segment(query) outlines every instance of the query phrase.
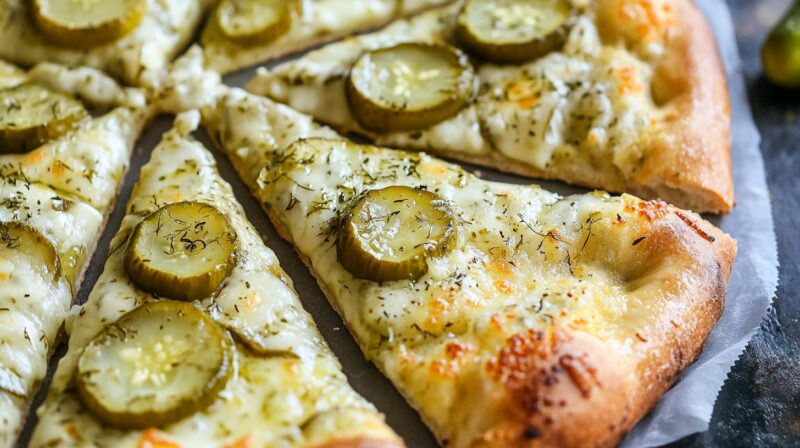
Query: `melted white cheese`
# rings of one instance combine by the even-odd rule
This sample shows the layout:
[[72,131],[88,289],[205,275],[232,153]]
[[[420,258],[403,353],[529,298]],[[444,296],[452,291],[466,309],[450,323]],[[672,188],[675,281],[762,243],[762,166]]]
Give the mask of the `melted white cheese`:
[[306,48],[320,41],[326,41],[339,36],[381,24],[393,18],[417,12],[427,8],[446,3],[452,0],[302,0],[301,13],[294,15],[292,23],[288,31],[273,41],[258,45],[244,46],[229,40],[221,33],[213,19],[209,21],[204,31],[202,40],[209,67],[224,73]]
[[35,65],[28,73],[29,80],[43,84],[53,89],[71,93],[79,97],[89,104],[98,107],[110,107],[116,105],[120,105],[133,108],[139,108],[144,107],[146,102],[143,92],[137,89],[121,87],[116,81],[104,73],[94,68],[84,67],[71,68],[56,64],[46,62]]
[[[632,245],[651,227],[640,200],[629,196],[613,197],[600,193],[562,197],[533,186],[508,185],[480,180],[459,168],[426,155],[356,145],[332,140],[312,140],[304,146],[287,146],[291,141],[270,131],[278,121],[304,122],[306,116],[264,98],[235,92],[203,115],[211,134],[222,135],[223,149],[259,200],[273,213],[276,224],[284,229],[300,254],[305,256],[369,358],[375,362],[423,414],[438,436],[456,447],[470,446],[479,428],[469,408],[490,402],[496,387],[484,369],[511,336],[533,330],[549,331],[562,326],[594,335],[625,355],[642,342],[633,335],[653,318],[668,299],[660,292],[641,293],[627,282],[626,268],[648,263]],[[416,281],[373,282],[355,278],[337,261],[337,222],[360,191],[391,185],[423,186],[445,198],[457,213],[459,241],[454,251],[428,260],[428,272]],[[291,138],[306,138],[320,135],[320,128],[310,127]],[[255,164],[267,164],[258,180],[252,175]]]
[[[59,364],[48,399],[39,411],[40,419],[30,446],[85,446],[144,447],[160,438],[184,447],[217,447],[238,442],[243,446],[293,447],[311,445],[335,438],[370,436],[383,440],[397,440],[372,406],[349,387],[338,363],[325,344],[281,269],[273,252],[266,248],[255,229],[249,224],[229,185],[219,177],[213,156],[197,142],[187,136],[197,121],[196,114],[180,115],[175,130],[168,133],[153,153],[132,193],[121,228],[112,242],[109,260],[81,312],[69,323],[70,341],[68,353]],[[216,320],[251,345],[274,354],[260,357],[236,343],[237,372],[217,401],[204,411],[157,430],[123,431],[104,426],[83,408],[70,386],[80,350],[101,329],[141,303],[158,299],[136,288],[122,269],[124,248],[132,228],[147,214],[166,204],[185,200],[196,200],[211,203],[227,215],[238,236],[237,264],[218,293],[198,304]]]
[[[486,399],[475,382],[487,381],[485,390],[491,390],[490,376],[484,369],[511,336],[533,330],[546,332],[563,325],[593,334],[625,353],[636,328],[654,316],[641,310],[662,307],[664,298],[652,297],[644,304],[627,290],[620,266],[604,261],[606,249],[628,246],[648,225],[625,207],[639,202],[633,197],[613,197],[600,193],[563,198],[535,187],[500,184],[480,180],[460,168],[420,154],[370,148],[341,142],[313,141],[305,147],[292,146],[281,164],[269,165],[261,175],[259,197],[275,215],[300,253],[309,258],[312,267],[368,355],[424,414],[440,438],[449,439],[453,447],[469,446],[476,435],[467,429],[470,413],[462,410]],[[355,278],[337,261],[336,222],[359,192],[392,185],[423,187],[440,195],[450,203],[458,217],[459,243],[454,251],[428,261],[428,272],[418,280],[377,283]],[[618,214],[628,221],[627,227],[615,228]],[[451,354],[450,344],[458,346],[456,355]]]
[[[77,284],[97,241],[101,227],[126,169],[137,136],[151,112],[145,109],[116,108],[104,116],[85,120],[79,128],[28,153],[0,155],[0,221],[22,221],[38,231],[54,245],[60,261],[61,274],[55,281],[44,274],[43,267],[23,257],[12,248],[4,247],[0,253],[0,446],[13,446],[37,385],[45,376],[48,357],[77,290]],[[9,65],[0,76],[0,84],[10,79],[41,82],[56,89],[83,95],[107,106],[115,100],[129,100],[142,97],[141,92],[121,89],[100,73],[79,68],[73,69],[47,64],[27,74]],[[78,74],[92,75],[95,81],[87,83],[76,82]]]
[[[376,134],[362,129],[350,112],[345,93],[346,76],[351,66],[364,51],[406,42],[452,42],[453,24],[460,5],[441,8],[404,21],[397,22],[380,31],[355,37],[320,48],[298,59],[280,65],[271,70],[261,69],[248,85],[248,90],[276,99],[339,129],[358,131],[372,136],[377,144],[473,157],[499,158],[509,163],[521,163],[540,170],[578,158],[594,166],[607,166],[631,176],[641,158],[640,142],[646,139],[648,130],[661,113],[650,96],[651,60],[655,57],[652,52],[637,52],[611,41],[604,41],[599,32],[598,9],[605,11],[610,0],[581,5],[562,49],[526,64],[502,66],[479,62],[475,65],[481,87],[476,100],[457,115],[420,131]],[[656,41],[648,47],[657,48]]]
[[31,2],[24,0],[1,0],[0,6],[0,57],[22,65],[31,66],[39,62],[52,61],[72,66],[85,65],[103,70],[130,84],[143,85],[156,85],[173,56],[187,43],[209,5],[211,0],[150,0],[147,4],[147,10],[139,25],[128,34],[113,42],[85,50],[65,47],[48,41],[38,30],[31,17]]

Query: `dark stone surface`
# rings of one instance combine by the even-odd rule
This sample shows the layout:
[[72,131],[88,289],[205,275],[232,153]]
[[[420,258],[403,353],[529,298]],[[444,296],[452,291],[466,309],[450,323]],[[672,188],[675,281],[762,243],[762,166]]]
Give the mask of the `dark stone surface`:
[[780,266],[779,271],[780,280],[774,304],[762,327],[733,369],[716,403],[709,431],[686,438],[670,446],[732,446],[769,447],[800,446],[800,90],[791,91],[772,86],[761,74],[760,47],[767,32],[789,5],[790,0],[728,0],[733,16],[748,92],[756,122],[762,136],[761,150],[764,156],[778,242]]

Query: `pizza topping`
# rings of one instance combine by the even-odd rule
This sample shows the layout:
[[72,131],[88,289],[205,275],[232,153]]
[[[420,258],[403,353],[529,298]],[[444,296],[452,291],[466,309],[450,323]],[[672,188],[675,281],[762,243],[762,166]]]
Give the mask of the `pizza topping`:
[[48,38],[56,44],[80,48],[89,48],[105,44],[115,40],[127,34],[139,24],[147,8],[147,0],[34,0],[34,17],[39,30]]
[[568,0],[470,0],[464,6],[458,18],[456,31],[458,39],[467,51],[483,59],[499,63],[522,63],[538,58],[560,47],[564,42],[568,31],[571,8]]
[[433,44],[407,43],[367,52],[358,59],[351,70],[347,85],[347,95],[351,111],[360,125],[369,130],[382,132],[415,130],[429,127],[458,113],[470,99],[475,88],[475,74],[466,56],[457,49]]
[[[15,267],[26,266],[25,268],[41,274],[45,278],[55,281],[61,276],[61,266],[57,251],[53,243],[39,231],[25,223],[16,221],[0,222],[0,262],[8,262]],[[13,271],[9,273],[4,269],[0,269],[0,281],[8,276],[13,275]]]
[[215,16],[217,25],[223,34],[230,39],[247,45],[261,44],[271,41],[285,33],[290,27],[293,17],[292,13],[300,3],[293,0],[224,0],[218,6]]
[[356,277],[377,281],[385,281],[420,278],[427,270],[427,258],[440,256],[452,250],[457,242],[456,219],[448,202],[435,193],[405,186],[392,186],[368,191],[360,197],[345,218],[338,239],[338,258],[341,264]]
[[237,236],[226,217],[212,205],[196,202],[181,202],[165,206],[149,215],[136,226],[129,241],[125,257],[125,270],[137,286],[146,291],[162,296],[180,300],[197,300],[208,296],[214,292],[228,275],[234,265]]
[[2,90],[0,97],[0,152],[24,152],[35,148],[50,140],[57,138],[69,131],[82,119],[87,116],[87,111],[79,101],[65,94],[51,90],[38,84],[25,84]]
[[122,428],[144,428],[152,426],[163,426],[199,411],[210,405],[224,388],[234,369],[233,344],[226,332],[204,313],[189,303],[164,300],[143,305],[124,315],[115,323],[108,326],[95,337],[82,352],[77,363],[76,384],[79,395],[84,404],[103,422]]

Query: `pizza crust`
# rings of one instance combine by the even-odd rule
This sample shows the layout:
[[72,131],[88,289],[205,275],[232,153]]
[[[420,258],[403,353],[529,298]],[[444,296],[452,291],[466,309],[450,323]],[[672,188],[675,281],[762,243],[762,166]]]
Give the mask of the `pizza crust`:
[[[476,446],[565,447],[605,447],[617,445],[624,434],[652,408],[685,368],[699,356],[708,335],[723,311],[726,286],[737,247],[732,239],[710,225],[697,223],[717,239],[712,246],[697,234],[686,234],[685,225],[677,215],[670,215],[657,225],[640,246],[656,259],[677,258],[677,262],[657,269],[646,288],[654,289],[663,284],[669,285],[667,293],[673,299],[668,309],[657,315],[657,319],[639,332],[644,340],[634,359],[624,358],[611,347],[587,333],[571,332],[558,336],[557,350],[539,363],[523,371],[524,383],[499,392],[499,402],[496,406],[507,411],[499,420],[492,421],[492,414],[488,414]],[[584,366],[577,365],[574,370],[584,370],[588,387],[584,390],[567,360],[586,360]],[[541,369],[549,372],[542,376]]]

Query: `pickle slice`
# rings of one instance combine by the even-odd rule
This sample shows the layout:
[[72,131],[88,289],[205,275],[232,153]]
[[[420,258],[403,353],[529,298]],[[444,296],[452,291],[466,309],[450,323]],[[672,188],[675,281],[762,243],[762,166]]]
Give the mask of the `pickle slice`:
[[44,278],[55,281],[62,275],[61,266],[56,247],[46,236],[36,229],[22,222],[15,221],[0,222],[0,260],[8,260],[15,266],[24,265],[38,273]]
[[467,0],[457,20],[456,35],[461,44],[469,53],[486,60],[499,63],[522,63],[538,58],[562,46],[567,34],[571,12],[569,0]]
[[76,372],[76,386],[82,402],[97,417],[105,423],[122,428],[133,429],[166,425],[204,409],[214,401],[225,386],[234,369],[233,343],[228,334],[208,316],[190,303],[165,300],[143,305],[122,316],[118,321],[106,327],[85,347],[78,360]]
[[34,0],[34,19],[40,31],[51,41],[55,44],[79,48],[88,48],[108,43],[121,37],[133,30],[141,21],[147,8],[147,0]]
[[297,1],[289,0],[223,0],[218,6],[215,16],[217,25],[222,33],[231,40],[247,45],[253,45],[265,43],[273,40],[288,31],[291,25],[293,17],[292,12]]
[[179,202],[162,207],[149,215],[136,226],[128,243],[124,263],[126,271],[135,284],[142,289],[160,296],[180,300],[198,300],[208,296],[214,292],[228,275],[235,263],[234,258],[236,235],[227,218],[213,206],[198,202]]
[[392,186],[381,189],[368,191],[359,198],[346,216],[338,235],[338,258],[341,264],[356,277],[376,281],[385,281],[420,278],[427,270],[427,258],[443,255],[453,249],[457,241],[455,216],[447,201],[430,191],[404,186]]
[[37,84],[23,84],[12,88],[0,90],[0,153],[28,151],[37,147],[48,141],[59,137],[69,131],[82,119],[88,115],[82,103],[70,96],[47,88]]
[[368,52],[362,55],[351,69],[346,90],[351,112],[362,127],[368,130],[381,132],[417,130],[431,126],[458,113],[470,99],[475,88],[475,73],[465,54],[456,49],[439,45],[416,43],[405,43]]

